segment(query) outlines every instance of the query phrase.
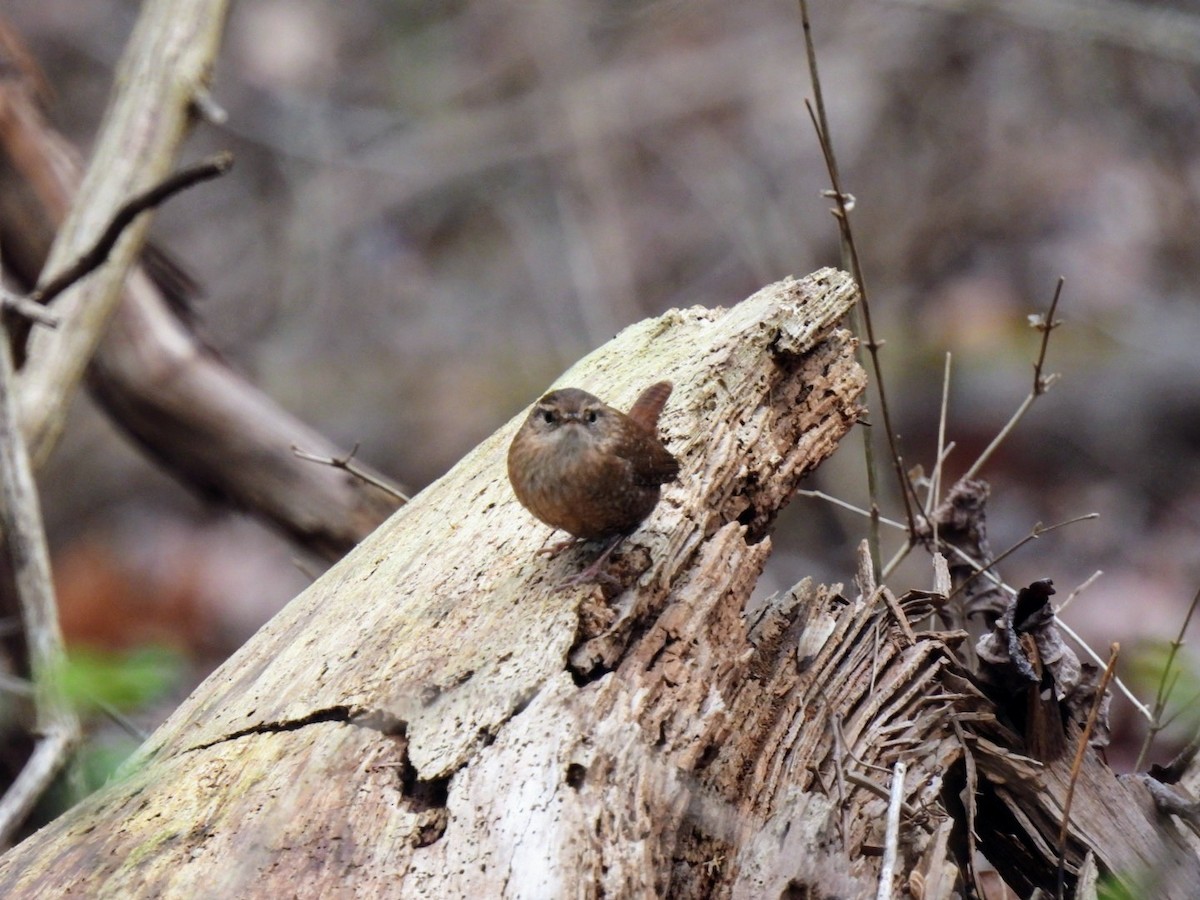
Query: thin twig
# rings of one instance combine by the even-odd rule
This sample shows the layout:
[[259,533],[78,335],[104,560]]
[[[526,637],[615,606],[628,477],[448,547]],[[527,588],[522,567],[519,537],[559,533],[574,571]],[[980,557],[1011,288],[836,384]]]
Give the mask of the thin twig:
[[1008,557],[1027,544],[1045,534],[1063,527],[1083,521],[1099,518],[1099,513],[1089,513],[1047,526],[1037,523],[1029,534],[997,556],[985,563],[980,564],[976,570],[956,586],[947,599],[953,598],[971,582],[986,570],[994,567]]
[[[1193,714],[1197,704],[1200,700],[1200,691],[1194,691],[1181,702],[1173,713],[1162,720],[1160,731],[1168,728],[1184,714]],[[1168,692],[1173,693],[1182,673],[1175,672]]]
[[1049,311],[1046,319],[1039,322],[1035,320],[1034,324],[1042,333],[1042,339],[1034,369],[1033,390],[1039,396],[1047,390],[1053,378],[1043,378],[1042,372],[1047,351],[1051,332],[1060,325],[1061,321],[1055,320],[1054,316],[1058,305],[1065,282],[1065,278],[1061,275],[1057,282]]
[[[890,799],[890,790],[862,774],[851,770],[846,770],[846,780],[853,785],[864,789],[883,799]],[[907,818],[918,819],[921,813],[918,809],[907,802],[903,802],[900,809]]]
[[1075,787],[1081,770],[1083,759],[1109,683],[1113,676],[1120,647],[1115,641],[1110,648],[1110,656],[1099,684],[1084,728],[1080,737],[1069,780],[1063,806],[1063,815],[1058,837],[1057,888],[1057,900],[1063,900],[1065,888],[1065,858],[1070,812]]
[[131,737],[140,743],[145,741],[149,737],[149,733],[135,724],[132,720],[111,703],[96,696],[88,696],[88,702],[95,705],[98,710]]
[[1177,655],[1184,644],[1184,640],[1187,629],[1200,601],[1200,590],[1196,591],[1190,603],[1176,638],[1170,643],[1166,661],[1161,674],[1156,693],[1152,719],[1138,754],[1133,770],[1140,771],[1153,741],[1168,723],[1161,720],[1163,713],[1173,691],[1175,681],[1168,688],[1168,679],[1173,669]]
[[833,750],[835,783],[838,794],[839,807],[842,811],[842,815],[837,819],[839,831],[844,845],[849,831],[847,824],[847,819],[849,815],[848,792],[846,788],[847,770],[844,764],[844,756],[850,752],[841,729],[841,718],[836,714],[832,714],[831,719],[834,735],[834,746]]
[[[934,465],[929,480],[929,488],[923,510],[925,520],[930,525],[932,539],[931,545],[935,559],[935,573],[938,569],[936,560],[941,559],[941,568],[949,578],[945,559],[937,549],[939,521],[931,515],[937,505],[941,490],[942,477],[946,459],[955,445],[952,441],[948,446],[945,442],[946,425],[948,416],[948,401],[952,360],[952,354],[947,351],[945,358],[937,440],[937,451]],[[885,581],[896,567],[906,558],[916,544],[911,538],[898,551],[883,570],[883,577]],[[948,596],[949,588],[942,592],[944,597]],[[930,611],[930,621],[933,622],[934,613]],[[967,653],[973,655],[973,650],[969,647]]]
[[1103,575],[1103,570],[1096,570],[1093,574],[1086,579],[1069,593],[1063,601],[1055,610],[1055,614],[1059,615],[1066,610],[1073,601],[1085,590]]
[[45,284],[35,289],[29,296],[30,301],[45,305],[49,303],[69,287],[105,263],[124,230],[142,213],[156,207],[172,196],[194,185],[223,175],[231,169],[234,157],[227,151],[223,151],[202,162],[170,175],[158,184],[126,201],[114,214],[103,232],[92,246],[63,271]]
[[[795,492],[797,496],[806,496],[821,499],[868,518],[872,515],[870,511],[861,508],[819,490],[802,489]],[[878,516],[878,522],[900,530],[904,529],[903,523],[884,517]]]
[[[866,340],[864,344],[871,359],[876,388],[880,401],[880,410],[899,489],[904,503],[909,534],[915,533],[915,520],[913,510],[912,487],[905,474],[888,403],[879,352],[884,344],[876,339],[865,282],[849,219],[850,207],[847,202],[848,195],[843,192],[837,172],[833,149],[827,131],[827,122],[819,121],[813,107],[806,101],[806,105],[816,131],[833,187],[832,195],[837,205],[835,213],[849,256],[851,274],[855,280],[860,299],[858,307],[861,311]],[[801,0],[801,6],[807,23],[806,0]],[[814,93],[820,95],[819,83],[814,83]]]
[[1043,334],[1037,358],[1034,365],[1034,376],[1032,389],[1014,413],[968,470],[962,477],[964,481],[975,477],[983,466],[1021,420],[1036,399],[1043,395],[1057,379],[1057,375],[1043,376],[1042,371],[1048,347],[1050,333],[1061,324],[1054,316],[1065,282],[1065,278],[1059,277],[1046,319],[1032,317],[1034,324]]
[[880,872],[877,900],[889,900],[893,895],[893,882],[898,855],[900,816],[904,798],[906,769],[906,764],[901,760],[897,760],[893,768],[888,810],[886,820],[884,852]]
[[0,287],[0,304],[3,308],[27,319],[48,328],[56,328],[59,323],[59,317],[42,306],[23,295],[12,292]]
[[[885,433],[905,510],[905,518],[910,541],[916,530],[913,503],[910,499],[912,488],[904,472],[896,434],[891,418],[879,354],[882,344],[877,340],[872,321],[868,294],[849,218],[848,196],[843,190],[830,134],[806,0],[799,0],[802,23],[816,109],[806,100],[805,104],[812,120],[830,179],[838,224],[851,274],[855,281],[859,295],[859,308],[866,337],[865,347],[870,355]],[[880,558],[878,526],[874,516],[878,515],[878,495],[869,435],[865,435],[870,496],[873,513],[871,544],[872,558],[876,567],[876,581],[880,580],[879,562]]]
[[381,479],[377,476],[357,466],[353,461],[359,447],[357,442],[349,453],[343,457],[327,457],[314,454],[293,445],[291,449],[294,455],[301,459],[344,470],[363,481],[376,487],[405,503],[409,502],[411,498],[393,485]]
[[[1082,637],[1061,619],[1056,619],[1056,626],[1070,637],[1088,656],[1091,660],[1099,666],[1104,666],[1105,662],[1096,651],[1091,648]],[[1136,696],[1120,678],[1114,676],[1112,682],[1118,689],[1147,720],[1152,720],[1151,710],[1140,700]]]
[[[942,391],[938,428],[936,461],[931,475],[930,490],[926,500],[925,512],[928,517],[936,506],[940,493],[941,478],[944,465],[945,440],[952,357],[948,351],[945,356]],[[932,546],[936,548],[938,541],[938,522],[932,519]]]
[[886,774],[890,772],[886,767],[868,763],[851,750],[842,728],[842,718],[836,715],[831,718],[835,735],[838,740],[841,754],[848,757],[860,766]]

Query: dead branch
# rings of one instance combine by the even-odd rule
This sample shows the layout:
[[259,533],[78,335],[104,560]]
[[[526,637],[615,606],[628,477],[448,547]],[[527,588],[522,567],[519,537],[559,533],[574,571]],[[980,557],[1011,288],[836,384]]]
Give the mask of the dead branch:
[[[166,178],[190,123],[192,95],[210,76],[228,0],[150,0],[143,7],[117,72],[116,85],[90,162],[70,209],[57,232],[46,262],[47,271],[64,271],[96,243],[97,236],[125,201]],[[143,216],[124,229],[124,238],[114,246],[108,267],[61,298],[57,310],[63,323],[54,331],[40,330],[31,336],[28,362],[22,371],[20,396],[22,428],[35,466],[49,454],[61,432],[67,408],[118,301],[126,272],[140,248],[149,219]]]
[[0,321],[0,525],[1,545],[8,558],[21,616],[29,669],[33,682],[35,748],[0,802],[0,844],[7,844],[68,757],[79,738],[79,724],[61,692],[61,677],[65,656],[57,612],[47,546],[36,487],[18,423],[15,378],[8,336]]
[[232,155],[226,152],[174,173],[119,206],[97,239],[72,264],[45,283],[38,286],[30,295],[30,300],[43,305],[49,304],[60,294],[107,262],[119,238],[138,216],[157,207],[171,197],[195,185],[227,173],[233,165]]

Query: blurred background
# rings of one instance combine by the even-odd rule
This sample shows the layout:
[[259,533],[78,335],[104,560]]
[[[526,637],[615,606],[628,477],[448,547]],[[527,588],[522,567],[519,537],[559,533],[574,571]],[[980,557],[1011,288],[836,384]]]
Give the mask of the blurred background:
[[[228,122],[197,128],[182,161],[228,147],[238,158],[232,175],[173,200],[157,215],[153,234],[204,286],[197,307],[205,340],[282,404],[390,475],[419,489],[537,396],[564,368],[630,323],[673,307],[732,305],[771,281],[840,263],[836,228],[821,192],[829,183],[803,100],[811,94],[797,4],[783,0],[607,2],[595,0],[465,0],[440,4],[256,0],[234,5],[213,87]],[[1121,640],[1124,673],[1145,697],[1154,685],[1137,679],[1157,646],[1177,633],[1200,576],[1200,12],[1192,2],[1115,3],[1084,19],[1077,1],[1007,4],[1008,15],[960,12],[948,0],[812,0],[811,13],[832,131],[880,336],[888,390],[907,463],[933,466],[945,353],[952,353],[948,477],[963,473],[1030,391],[1039,336],[1026,317],[1046,311],[1059,274],[1067,280],[1045,369],[1062,374],[989,464],[992,548],[999,553],[1034,528],[1095,511],[1102,517],[1046,534],[1002,564],[1010,584],[1053,577],[1061,596],[1102,569],[1065,617],[1101,651]],[[120,673],[139,673],[119,703],[138,727],[151,728],[191,686],[310,581],[316,567],[252,520],[203,504],[150,465],[84,400],[41,483],[65,625],[73,646]],[[30,44],[56,93],[51,119],[86,152],[103,113],[114,70],[140,6],[131,0],[7,0],[4,13]],[[865,520],[816,499],[798,498],[780,523],[762,590],[783,588],[806,575],[848,583]],[[866,505],[860,438],[856,433],[807,486]],[[1111,759],[1119,769],[1142,726],[1121,705]],[[914,559],[889,580],[896,591],[930,586],[928,559]],[[889,472],[887,515],[902,518]]]

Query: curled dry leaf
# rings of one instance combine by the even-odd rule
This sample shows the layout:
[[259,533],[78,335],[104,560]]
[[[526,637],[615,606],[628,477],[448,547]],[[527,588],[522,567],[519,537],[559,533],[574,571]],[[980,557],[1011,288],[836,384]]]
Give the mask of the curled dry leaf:
[[[1001,707],[1024,734],[1027,751],[1037,759],[1054,760],[1067,750],[1067,722],[1073,722],[1080,729],[1087,717],[1097,690],[1098,669],[1092,665],[1083,666],[1074,651],[1063,641],[1050,598],[1055,593],[1051,579],[1042,579],[1021,589],[992,628],[977,644],[981,678],[991,687]],[[1090,742],[1093,747],[1105,747],[1109,741],[1108,702],[1105,697]]]

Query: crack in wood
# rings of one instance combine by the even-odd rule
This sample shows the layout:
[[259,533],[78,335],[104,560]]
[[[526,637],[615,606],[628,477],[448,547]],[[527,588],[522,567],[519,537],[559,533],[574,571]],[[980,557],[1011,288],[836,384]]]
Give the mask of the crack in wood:
[[232,732],[210,741],[187,748],[181,753],[190,753],[204,750],[220,744],[226,743],[250,736],[295,731],[316,724],[335,722],[354,724],[350,708],[346,706],[336,706],[330,708],[317,710],[305,716],[288,721],[258,723],[252,726]]

